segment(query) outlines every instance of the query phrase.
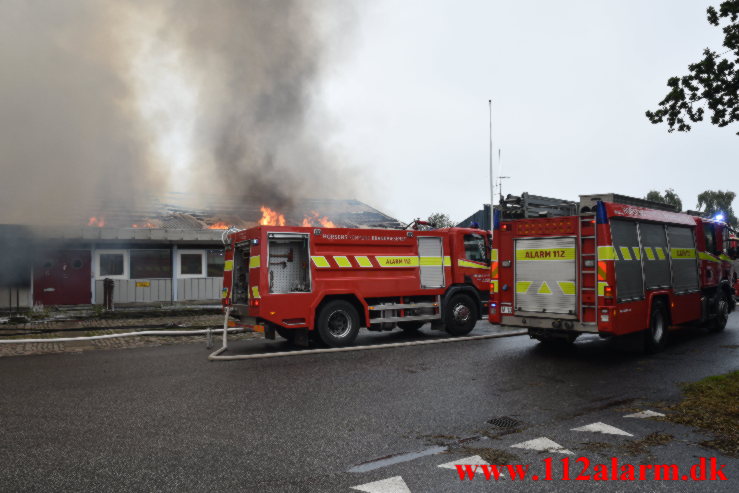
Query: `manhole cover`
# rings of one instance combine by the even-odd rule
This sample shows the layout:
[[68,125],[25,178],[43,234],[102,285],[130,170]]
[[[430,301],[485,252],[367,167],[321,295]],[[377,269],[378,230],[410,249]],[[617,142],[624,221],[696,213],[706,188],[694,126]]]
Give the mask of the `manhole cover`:
[[511,417],[504,416],[502,417],[498,417],[487,421],[487,423],[497,427],[507,429],[511,428],[515,428],[521,425],[521,422]]

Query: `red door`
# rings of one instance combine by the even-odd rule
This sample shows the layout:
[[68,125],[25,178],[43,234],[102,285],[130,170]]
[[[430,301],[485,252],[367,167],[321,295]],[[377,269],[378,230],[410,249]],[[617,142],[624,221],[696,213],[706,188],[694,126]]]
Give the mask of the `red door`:
[[91,258],[90,251],[84,250],[60,250],[40,252],[34,263],[34,303],[46,305],[64,305],[91,304]]

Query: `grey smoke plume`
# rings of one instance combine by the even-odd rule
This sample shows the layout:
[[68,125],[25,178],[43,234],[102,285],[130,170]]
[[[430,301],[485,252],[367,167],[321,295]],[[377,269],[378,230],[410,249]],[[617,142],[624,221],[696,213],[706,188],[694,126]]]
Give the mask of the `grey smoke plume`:
[[316,84],[326,57],[328,39],[318,26],[329,5],[334,15],[350,20],[350,12],[339,3],[298,0],[260,1],[227,0],[212,4],[196,0],[172,3],[162,34],[170,44],[184,46],[185,60],[191,66],[200,68],[198,112],[199,117],[195,129],[200,154],[198,161],[204,164],[198,183],[206,183],[216,177],[221,188],[231,194],[281,210],[290,209],[296,199],[308,196],[332,197],[351,194],[353,180],[345,168],[338,166],[322,144],[320,131],[309,127],[307,118]]
[[[214,3],[200,0],[99,1],[73,0],[62,2],[27,0],[3,0],[0,4],[0,222],[44,223],[65,221],[70,210],[102,210],[108,204],[133,207],[137,198],[168,190],[203,195],[223,193],[287,210],[301,197],[345,197],[353,194],[351,171],[338,164],[323,143],[321,128],[316,128],[311,115],[313,98],[331,43],[339,43],[321,22],[327,14],[351,21],[351,12],[339,2],[296,0],[222,0]],[[136,72],[136,60],[146,59],[158,45],[177,55],[172,70],[181,72],[195,97],[189,116],[192,125],[188,140],[192,166],[181,170],[183,189],[172,190],[169,183],[173,158],[157,148],[158,130],[167,129],[171,115],[150,113],[147,118],[141,112],[141,79],[151,74]],[[142,43],[140,34],[148,29],[148,42]]]
[[132,95],[125,71],[125,53],[114,34],[120,30],[120,7],[111,2],[52,2],[32,0],[3,0],[0,4],[0,221],[27,224],[65,221],[79,209],[94,210],[102,199],[128,203],[141,183],[154,184],[155,169],[147,165],[147,139],[133,114]]

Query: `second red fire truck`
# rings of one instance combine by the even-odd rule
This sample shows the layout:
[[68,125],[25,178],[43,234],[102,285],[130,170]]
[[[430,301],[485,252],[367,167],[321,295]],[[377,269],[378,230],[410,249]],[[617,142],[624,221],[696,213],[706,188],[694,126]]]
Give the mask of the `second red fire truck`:
[[573,341],[580,334],[587,333],[612,336],[643,331],[645,348],[652,352],[663,347],[668,327],[692,324],[708,325],[714,331],[722,331],[735,304],[733,293],[736,275],[732,259],[725,250],[728,233],[725,223],[673,211],[655,209],[660,205],[612,194],[581,196],[578,214],[556,217],[530,217],[505,221],[498,210],[495,215],[489,317],[490,322],[505,326],[527,328],[531,337],[543,341]]

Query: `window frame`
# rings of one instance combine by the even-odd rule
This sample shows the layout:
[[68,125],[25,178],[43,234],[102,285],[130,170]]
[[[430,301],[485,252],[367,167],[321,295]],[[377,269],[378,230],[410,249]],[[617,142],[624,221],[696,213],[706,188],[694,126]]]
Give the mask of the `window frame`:
[[[490,257],[488,248],[488,244],[485,236],[477,233],[465,233],[462,238],[462,241],[465,257],[466,260],[479,263],[483,263],[489,266],[490,264]],[[479,253],[482,253],[483,260],[478,260],[469,258],[468,255],[466,239],[468,237],[472,237],[477,240],[477,239],[481,240],[482,247]]]
[[207,248],[209,249],[205,249],[205,264],[206,266],[205,277],[212,278],[223,278],[223,266],[220,270],[221,274],[217,276],[212,276],[208,275],[208,268],[210,264],[208,262],[208,256],[209,252],[213,251],[217,251],[221,252],[225,266],[225,249],[211,248]]
[[[94,262],[93,266],[95,275],[95,279],[99,280],[106,279],[126,280],[129,279],[130,269],[128,250],[124,249],[96,249],[95,252]],[[101,275],[100,264],[101,255],[109,255],[111,254],[120,254],[123,258],[123,273],[119,275]]]
[[[172,279],[172,253],[171,249],[165,248],[133,248],[128,250],[129,262],[129,267],[128,272],[130,280],[155,279]],[[170,269],[170,275],[163,277],[154,277],[150,276],[144,277],[133,277],[133,272],[131,268],[133,257],[132,253],[140,251],[164,251],[168,252],[169,256],[168,264]]]
[[[205,249],[178,249],[176,257],[176,274],[178,279],[207,278],[207,257]],[[181,257],[184,253],[185,255],[192,254],[199,254],[201,257],[201,274],[183,274],[181,271]]]

